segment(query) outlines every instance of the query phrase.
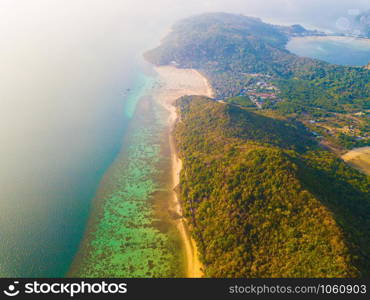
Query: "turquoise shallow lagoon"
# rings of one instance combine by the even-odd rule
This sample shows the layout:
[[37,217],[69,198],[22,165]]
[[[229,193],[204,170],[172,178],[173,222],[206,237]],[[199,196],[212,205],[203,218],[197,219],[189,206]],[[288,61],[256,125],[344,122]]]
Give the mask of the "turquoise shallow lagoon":
[[291,39],[287,45],[287,49],[291,52],[301,56],[314,58],[326,61],[335,64],[361,66],[366,65],[370,60],[370,40],[366,39],[346,37],[332,37],[300,37]]
[[87,277],[175,277],[182,276],[183,271],[180,242],[176,228],[169,215],[170,183],[170,161],[168,153],[168,129],[166,123],[169,114],[150,96],[150,89],[147,90],[148,95],[141,97],[137,106],[127,134],[124,139],[122,151],[106,174],[95,199],[84,241],[69,275]]
[[[24,171],[20,169],[13,170],[17,173],[19,189],[11,193],[7,193],[7,187],[4,183],[2,191],[6,196],[2,196],[2,208],[0,212],[0,224],[1,228],[0,237],[0,277],[61,277],[67,273],[74,258],[86,230],[86,225],[90,215],[92,204],[92,200],[105,173],[121,150],[123,138],[127,135],[139,101],[152,83],[152,78],[138,71],[120,83],[124,86],[120,92],[110,97],[100,99],[101,105],[108,108],[99,110],[100,114],[88,128],[86,132],[80,133],[84,123],[78,124],[81,128],[76,128],[65,145],[71,144],[67,151],[54,150],[53,156],[61,155],[64,160],[51,159],[45,169],[35,167],[32,174],[25,173],[25,180],[18,174]],[[30,149],[30,154],[36,160],[43,153],[33,153]],[[85,143],[91,147],[84,146],[84,151],[74,151],[75,148],[81,147]],[[74,166],[69,166],[66,162],[67,158],[71,158]],[[91,138],[92,142],[86,143],[87,138]],[[84,139],[76,139],[77,135]],[[80,157],[79,152],[84,152]]]

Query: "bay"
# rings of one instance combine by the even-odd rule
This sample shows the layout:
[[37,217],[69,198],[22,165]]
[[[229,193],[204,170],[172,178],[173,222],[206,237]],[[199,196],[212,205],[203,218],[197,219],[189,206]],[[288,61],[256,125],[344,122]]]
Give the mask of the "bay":
[[300,56],[314,58],[326,61],[327,62],[335,64],[353,66],[363,66],[370,62],[370,40],[366,39],[350,37],[335,37],[330,36],[326,37],[300,37],[292,38],[288,43],[286,47],[289,51]]

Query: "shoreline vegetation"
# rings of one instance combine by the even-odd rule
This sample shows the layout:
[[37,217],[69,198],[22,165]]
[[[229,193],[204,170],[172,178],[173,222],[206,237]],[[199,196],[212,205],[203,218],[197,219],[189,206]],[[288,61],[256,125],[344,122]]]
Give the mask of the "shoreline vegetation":
[[248,110],[202,97],[183,97],[176,102],[181,119],[176,126],[176,138],[183,165],[181,176],[181,194],[185,215],[194,226],[193,234],[199,249],[201,260],[205,266],[205,277],[351,277],[367,276],[369,263],[368,252],[369,247],[367,231],[369,224],[368,178],[345,164],[333,154],[324,150],[311,138],[306,130],[288,121],[262,116]]
[[174,105],[176,100],[181,97],[187,95],[203,95],[209,97],[213,97],[213,92],[206,78],[199,72],[193,69],[178,69],[172,66],[154,67],[154,69],[159,77],[160,86],[154,96],[163,107],[168,111],[169,115],[168,119],[170,152],[171,154],[171,165],[173,194],[172,199],[177,220],[177,227],[183,242],[184,252],[186,264],[186,277],[195,278],[203,277],[202,266],[199,260],[197,247],[194,240],[190,234],[188,224],[186,220],[183,216],[183,212],[177,190],[180,182],[180,174],[182,167],[182,162],[179,158],[173,134],[174,127],[178,119],[177,111]]

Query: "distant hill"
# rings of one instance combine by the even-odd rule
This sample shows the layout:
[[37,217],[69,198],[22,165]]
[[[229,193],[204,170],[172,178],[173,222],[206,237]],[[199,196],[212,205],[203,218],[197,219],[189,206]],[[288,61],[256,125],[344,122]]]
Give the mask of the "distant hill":
[[183,169],[181,173],[180,195],[185,214],[191,225],[191,230],[200,251],[200,257],[205,267],[205,276],[211,277],[353,277],[370,275],[370,211],[369,178],[350,168],[332,154],[319,148],[305,128],[297,123],[269,118],[235,106],[216,102],[204,97],[194,96],[178,99],[177,106],[181,121],[176,124],[175,134]]
[[250,75],[262,74],[269,77],[268,83],[277,87],[277,100],[267,103],[271,108],[279,110],[284,113],[302,113],[317,108],[333,112],[344,112],[348,110],[355,110],[368,109],[370,101],[370,71],[362,68],[334,65],[318,60],[300,57],[289,52],[285,47],[289,37],[295,34],[309,34],[304,28],[298,25],[294,25],[290,27],[278,26],[264,23],[260,19],[224,13],[211,13],[192,17],[179,22],[174,27],[170,34],[164,39],[159,47],[146,53],[145,57],[154,64],[161,65],[173,64],[182,68],[196,68],[208,77],[219,99],[244,95],[249,86]]
[[280,31],[286,35],[290,37],[294,37],[311,36],[323,36],[327,35],[323,32],[316,30],[308,30],[302,26],[298,24],[295,24],[290,26],[286,26],[274,25],[275,29],[276,28]]

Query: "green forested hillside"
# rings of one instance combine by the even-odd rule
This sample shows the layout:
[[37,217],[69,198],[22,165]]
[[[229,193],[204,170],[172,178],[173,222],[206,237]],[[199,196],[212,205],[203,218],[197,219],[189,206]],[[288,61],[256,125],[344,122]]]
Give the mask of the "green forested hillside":
[[214,13],[195,16],[181,21],[174,26],[170,34],[164,39],[159,47],[146,53],[146,58],[153,63],[159,65],[166,65],[172,63],[184,68],[196,68],[205,74],[209,78],[217,98],[224,98],[238,96],[243,93],[248,86],[248,74],[264,74],[270,76],[270,81],[282,91],[279,96],[283,101],[283,105],[279,102],[271,104],[272,108],[279,109],[283,112],[296,112],[309,111],[314,107],[336,112],[342,112],[353,109],[369,109],[370,97],[370,70],[362,68],[340,66],[313,59],[300,57],[289,52],[285,47],[288,37],[284,27],[267,24],[256,18],[223,13]]
[[[366,116],[370,98],[370,71],[365,68],[340,66],[313,59],[299,57],[284,49],[290,35],[306,31],[297,25],[289,28],[267,24],[256,18],[220,13],[195,16],[177,23],[159,47],[145,54],[146,58],[156,65],[174,65],[181,68],[195,68],[207,76],[220,102],[202,97],[182,97],[177,103],[180,119],[176,126],[176,141],[183,164],[180,181],[180,196],[185,213],[198,246],[207,277],[347,277],[370,276],[370,209],[369,178],[348,166],[333,154],[323,149],[318,142],[337,143],[336,138],[346,141],[348,137],[355,144],[367,142]],[[303,121],[305,126],[293,119]]]
[[205,275],[212,277],[343,277],[370,276],[370,212],[369,179],[347,166],[333,155],[319,148],[304,127],[296,123],[268,118],[240,108],[201,97],[182,97],[176,104],[181,119],[176,126],[176,141],[183,164],[180,192],[185,214],[191,224],[191,230],[199,248],[201,260],[205,267]]
[[151,62],[158,65],[166,65],[171,64],[181,68],[195,68],[206,76],[211,84],[216,98],[240,106],[272,111],[281,115],[298,119],[316,133],[318,139],[322,139],[327,146],[339,153],[351,148],[369,145],[370,139],[368,128],[369,121],[368,114],[370,107],[370,70],[366,68],[334,65],[319,60],[297,56],[289,52],[285,47],[289,37],[301,34],[306,35],[320,35],[320,32],[308,31],[297,24],[289,27],[267,24],[256,18],[224,13],[211,13],[191,17],[177,23],[171,32],[162,42],[160,46],[146,53],[145,57]]

